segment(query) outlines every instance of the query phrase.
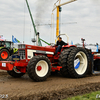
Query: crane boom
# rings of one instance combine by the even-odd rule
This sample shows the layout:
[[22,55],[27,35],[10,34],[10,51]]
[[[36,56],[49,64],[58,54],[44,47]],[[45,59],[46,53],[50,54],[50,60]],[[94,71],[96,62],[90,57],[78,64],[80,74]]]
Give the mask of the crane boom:
[[[31,11],[27,0],[25,0],[27,5],[28,9],[31,19],[34,30],[36,35],[38,35],[35,25],[32,14],[31,15]],[[41,40],[42,41],[46,43],[46,44],[51,45],[39,37],[38,38],[38,45],[41,46],[42,46]]]
[[[29,5],[27,0],[25,0],[27,5],[28,9],[31,19],[34,30],[36,35],[38,35],[37,32],[33,19]],[[41,46],[42,46],[40,39],[38,37],[38,45]]]
[[33,20],[33,19],[30,8],[27,0],[26,1],[26,2],[29,12],[31,19],[34,30],[36,35],[37,35],[37,32],[34,21]]

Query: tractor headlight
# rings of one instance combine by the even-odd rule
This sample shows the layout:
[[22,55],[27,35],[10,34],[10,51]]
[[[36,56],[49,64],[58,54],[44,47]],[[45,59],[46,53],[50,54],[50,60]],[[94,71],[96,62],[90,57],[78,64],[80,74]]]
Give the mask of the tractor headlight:
[[25,45],[22,45],[22,48],[25,48]]
[[18,45],[18,49],[22,48],[21,47],[21,45]]
[[25,45],[24,44],[20,44],[19,46],[18,44],[18,49],[24,49],[25,47]]

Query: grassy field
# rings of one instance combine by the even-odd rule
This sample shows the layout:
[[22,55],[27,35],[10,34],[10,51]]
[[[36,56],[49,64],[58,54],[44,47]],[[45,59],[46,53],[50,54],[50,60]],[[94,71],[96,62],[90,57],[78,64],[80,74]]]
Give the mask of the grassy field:
[[65,99],[63,100],[100,100],[100,91],[95,91],[97,92],[94,92],[86,94],[79,96],[77,96]]

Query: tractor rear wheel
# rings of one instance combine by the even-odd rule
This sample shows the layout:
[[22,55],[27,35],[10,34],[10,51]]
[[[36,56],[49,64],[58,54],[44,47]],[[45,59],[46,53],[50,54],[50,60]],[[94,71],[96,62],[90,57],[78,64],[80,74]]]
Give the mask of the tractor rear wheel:
[[29,62],[27,67],[27,71],[30,78],[35,81],[39,82],[40,81],[45,81],[50,74],[51,72],[51,66],[50,61],[46,56],[38,55],[39,56],[34,56]]
[[[14,70],[8,71],[6,72],[11,76],[15,78],[18,78],[24,75],[25,73],[20,72],[16,67],[15,65],[13,69]],[[12,61],[12,56],[11,56],[6,60],[8,61]]]
[[76,78],[81,78],[85,76],[86,76],[87,72],[88,74],[89,68],[89,56],[87,52],[84,48],[78,47],[72,50],[71,51],[68,56],[68,59],[66,60],[67,66],[68,71],[71,77]]
[[0,61],[5,61],[9,58],[10,54],[8,50],[7,49],[4,49],[0,50]]
[[69,47],[71,48],[67,48],[62,51],[60,55],[58,61],[59,59],[59,65],[63,67],[60,69],[60,71],[61,75],[65,77],[70,77],[67,67],[68,64],[67,63],[68,56],[71,51],[72,50],[76,47]]

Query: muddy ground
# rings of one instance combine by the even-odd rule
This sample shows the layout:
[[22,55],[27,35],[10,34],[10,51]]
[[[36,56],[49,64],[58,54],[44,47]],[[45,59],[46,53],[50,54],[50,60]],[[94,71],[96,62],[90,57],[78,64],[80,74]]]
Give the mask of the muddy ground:
[[[100,75],[94,75],[79,79],[65,78],[59,75],[51,75],[46,81],[42,82],[35,82],[30,79],[27,74],[20,78],[14,78],[10,76],[5,72],[0,72],[0,96],[5,95],[3,96],[7,97],[5,96],[8,95],[7,100],[61,100],[65,98],[73,96],[90,92],[98,90],[100,90]],[[3,99],[0,97],[0,100],[5,100],[7,99]]]

